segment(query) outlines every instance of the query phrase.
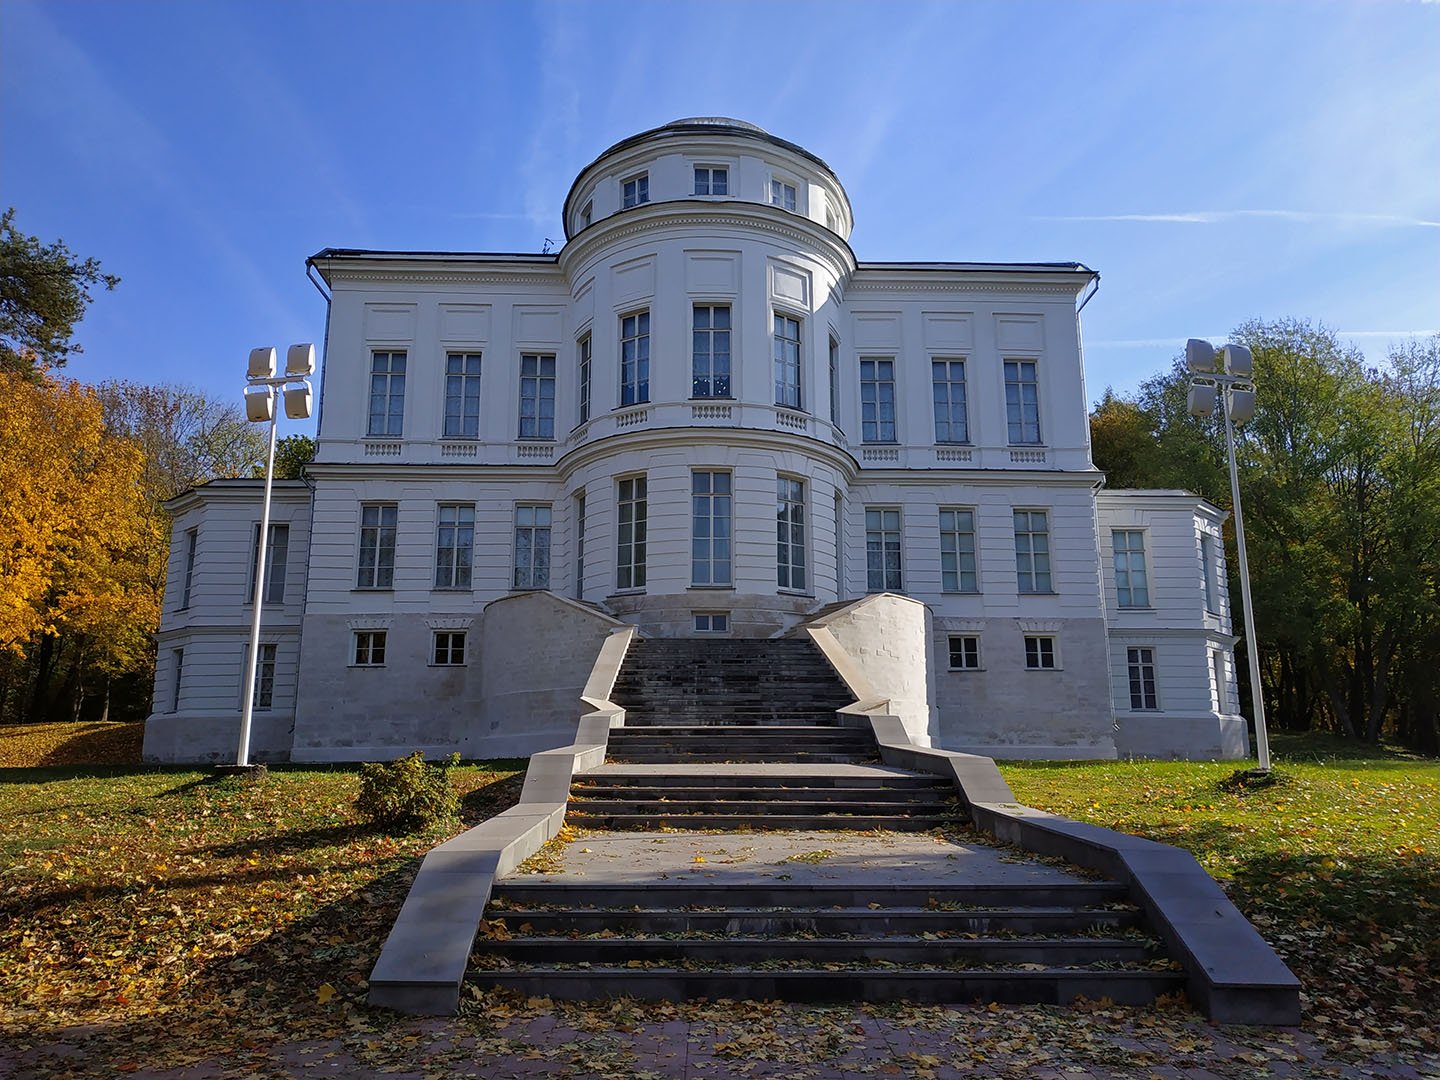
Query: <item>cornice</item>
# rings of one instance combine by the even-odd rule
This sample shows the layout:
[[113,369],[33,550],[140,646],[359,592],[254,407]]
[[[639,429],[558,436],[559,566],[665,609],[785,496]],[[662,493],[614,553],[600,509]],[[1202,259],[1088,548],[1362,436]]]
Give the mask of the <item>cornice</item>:
[[[562,479],[567,481],[576,471],[610,455],[637,450],[656,450],[688,445],[712,445],[719,442],[726,448],[756,449],[805,454],[823,461],[842,473],[849,484],[860,473],[858,462],[847,452],[826,441],[795,433],[708,425],[702,428],[686,427],[661,427],[617,433],[583,444],[567,452],[554,464]],[[715,438],[721,432],[724,440]]]
[[946,280],[877,281],[861,278],[857,276],[851,277],[846,287],[846,298],[850,299],[868,293],[892,294],[897,293],[964,293],[972,295],[984,291],[1007,295],[1042,295],[1071,299],[1080,291],[1069,283],[1018,283],[1012,278],[991,275],[979,278],[974,277]]
[[379,267],[372,263],[348,268],[329,268],[328,273],[332,287],[340,282],[417,284],[498,285],[516,285],[532,288],[542,286],[557,289],[557,298],[568,299],[569,287],[566,275],[556,267],[529,272],[484,270],[466,271],[451,268],[433,269],[417,265],[392,269]]

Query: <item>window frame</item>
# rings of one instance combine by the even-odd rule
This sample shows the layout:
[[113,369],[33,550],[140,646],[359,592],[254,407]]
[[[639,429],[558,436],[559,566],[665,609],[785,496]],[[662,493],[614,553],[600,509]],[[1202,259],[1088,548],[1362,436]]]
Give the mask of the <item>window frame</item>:
[[[734,327],[733,306],[727,302],[698,301],[691,304],[691,400],[733,400],[733,341]],[[718,312],[724,312],[725,325],[721,327],[715,325]],[[700,327],[700,314],[706,311],[707,326]],[[706,374],[702,377],[700,370],[702,354],[705,360]],[[724,356],[724,375],[718,371],[719,359]],[[723,336],[724,351],[717,348]],[[702,339],[705,343],[703,354],[700,347]],[[707,388],[702,392],[701,385],[703,380]],[[723,378],[723,392],[719,389]]]
[[[483,365],[483,351],[447,350],[445,355],[444,394],[441,439],[455,439],[478,440],[480,436],[481,397]],[[452,363],[459,361],[459,371],[451,371]],[[458,394],[452,393],[452,386],[458,386]],[[473,402],[473,417],[467,407]],[[452,419],[457,430],[452,431]],[[473,359],[474,371],[469,370]],[[455,407],[452,416],[452,401]]]
[[1028,671],[1057,671],[1061,669],[1058,635],[1044,633],[1025,633],[1023,637],[1024,668]]
[[[978,565],[977,513],[975,507],[943,506],[939,508],[941,592],[954,595],[975,595],[981,592]],[[946,555],[954,555],[954,571],[946,570]],[[959,514],[969,516],[969,529],[961,528]],[[952,572],[955,576],[955,588],[949,587],[946,580]],[[953,539],[954,551],[947,551],[947,536]],[[972,582],[972,587],[966,588],[965,583],[967,572]],[[965,550],[963,538],[969,536],[969,551]],[[949,529],[946,519],[947,514],[952,516]],[[969,569],[964,568],[967,554],[969,558]]]
[[[976,671],[983,670],[980,635],[967,633],[953,633],[947,635],[948,671]],[[957,656],[961,662],[957,664]]]
[[[266,547],[266,569],[262,604],[271,605],[283,604],[288,570],[289,522],[273,522],[269,523],[269,537]],[[253,522],[251,556],[244,603],[253,606],[259,556],[260,522]],[[276,550],[283,547],[283,557],[277,563]],[[277,538],[283,535],[284,545],[277,543]]]
[[[711,197],[731,197],[728,181],[730,169],[729,165],[719,165],[692,163],[692,195]],[[724,191],[715,191],[715,173],[721,174]],[[705,190],[700,190],[701,182],[699,175],[702,171],[706,173]]]
[[[931,357],[933,419],[935,426],[935,440],[937,444],[954,445],[971,445],[968,418],[968,374],[967,357]],[[956,364],[961,372],[958,380],[951,377]],[[938,369],[944,367],[944,380],[940,379]],[[944,387],[944,401],[941,400],[941,387]],[[957,422],[960,430],[957,438],[955,430]],[[955,390],[958,386],[958,403]],[[958,422],[955,415],[958,407]],[[942,407],[945,415],[942,421]]]
[[[552,576],[553,504],[547,503],[516,502],[512,515],[513,537],[511,591],[549,590]],[[528,562],[522,562],[522,537],[528,538]],[[544,556],[543,567],[538,556],[543,549]]]
[[[476,520],[476,509],[474,503],[457,503],[447,502],[436,504],[435,555],[433,589],[440,591],[473,592],[474,544]],[[450,544],[445,542],[447,530],[453,531]],[[453,511],[453,520],[446,522],[446,511]],[[445,556],[449,552],[448,573]],[[449,581],[442,580],[442,575],[448,576]]]
[[587,500],[585,488],[581,488],[574,493],[572,505],[574,515],[575,533],[574,572],[574,594],[576,599],[584,600],[585,548],[585,537],[587,510]]
[[[649,306],[621,313],[618,317],[620,335],[619,368],[619,408],[625,408],[649,403],[651,312]],[[627,336],[627,321],[635,320],[635,333]],[[627,348],[634,354],[627,359]],[[634,377],[627,378],[627,367]]]
[[777,589],[789,592],[808,593],[810,588],[808,569],[808,515],[806,511],[807,486],[804,478],[778,473],[776,488],[776,573]]
[[[408,349],[372,349],[367,396],[366,438],[398,438],[404,436],[405,384],[408,367]],[[377,393],[385,408],[376,413]],[[384,371],[377,370],[382,356],[386,358]],[[379,390],[377,379],[384,379],[383,395]],[[394,366],[398,359],[398,371]]]
[[180,706],[184,668],[185,646],[172,648],[173,673],[171,689],[171,700],[169,712],[173,714],[180,712]]
[[1215,557],[1215,552],[1217,547],[1215,535],[1203,529],[1200,534],[1200,556],[1202,572],[1202,586],[1204,593],[1205,612],[1218,618],[1223,617],[1220,598],[1218,566]]
[[[386,666],[388,642],[388,629],[364,628],[366,629],[352,629],[351,667],[364,668],[380,668]],[[362,660],[362,641],[364,659]]]
[[[432,629],[432,641],[428,666],[433,667],[461,667],[468,666],[468,632],[463,629]],[[456,641],[458,637],[458,659],[456,659]],[[442,638],[446,639],[442,653]]]
[[579,229],[576,231],[582,231],[593,223],[593,197],[586,200],[579,212]]
[[[398,540],[398,503],[388,502],[367,502],[360,504],[359,527],[359,540],[357,546],[357,560],[356,589],[375,590],[394,590],[395,557]],[[368,530],[374,530],[375,536],[369,568],[371,580],[368,584],[364,581],[367,568],[366,559],[366,535]],[[371,526],[366,524],[366,513],[371,510],[377,511],[377,522]],[[389,535],[388,563],[381,557],[386,551],[385,541],[387,530]],[[382,570],[388,570],[389,580],[382,584],[380,580]],[[393,520],[389,525],[385,520],[387,510],[392,512]]]
[[[621,209],[628,209],[647,204],[650,200],[648,170],[635,173],[620,180],[621,204]],[[634,198],[628,190],[631,185],[635,186]]]
[[[1008,357],[1002,361],[1002,372],[1005,394],[1008,446],[1030,446],[1043,445],[1043,429],[1039,396],[1039,359],[1034,357]],[[1033,437],[1029,437],[1026,415],[1027,406],[1033,411]],[[1030,368],[1031,379],[1020,378],[1026,365]],[[1025,402],[1025,387],[1032,389],[1032,401]],[[1012,380],[1011,374],[1012,365],[1015,369],[1016,378]]]
[[[1021,595],[1055,595],[1051,554],[1048,508],[1012,507],[1012,523],[1015,549],[1017,593]],[[1037,532],[1033,527],[1034,518],[1037,514],[1045,527]],[[1038,536],[1044,538],[1043,550],[1036,551],[1034,539]],[[1021,551],[1021,536],[1027,537],[1027,550]],[[1022,514],[1027,516],[1023,532],[1018,519]],[[1044,570],[1037,569],[1037,558],[1044,558]],[[1022,560],[1028,560],[1029,566],[1028,570],[1022,568]]]
[[[904,593],[904,519],[902,506],[894,505],[868,506],[864,508],[865,519],[867,592],[887,592]],[[888,538],[893,535],[895,539],[894,545],[895,565],[889,567],[887,555],[891,554]],[[886,514],[894,515],[895,525],[893,532],[886,525]],[[872,515],[879,514],[879,528],[871,528]],[[873,547],[872,536],[879,536],[879,549]],[[879,554],[878,567],[873,556]],[[875,584],[878,573],[880,584]],[[891,586],[892,574],[895,584]]]
[[839,357],[840,343],[837,337],[832,333],[828,339],[828,351],[827,358],[829,374],[829,397],[830,413],[829,418],[832,425],[838,426],[840,366]]
[[[1130,712],[1161,712],[1158,691],[1158,664],[1156,659],[1158,651],[1153,645],[1126,646],[1127,679],[1130,696]],[[1145,676],[1148,670],[1149,682],[1147,688]]]
[[[772,380],[775,391],[775,406],[804,412],[803,368],[804,316],[772,307]],[[791,324],[795,329],[795,337],[782,336]],[[793,390],[794,402],[787,400]],[[793,370],[793,383],[788,379]]]
[[[1115,580],[1117,607],[1126,610],[1147,610],[1152,608],[1150,593],[1147,557],[1146,530],[1142,528],[1119,527],[1112,529],[1112,564]],[[1139,549],[1128,546],[1130,537],[1139,537]],[[1138,554],[1139,588],[1135,584],[1135,575],[1137,571],[1134,560]],[[1121,536],[1127,538],[1124,550],[1120,549]],[[1122,574],[1126,582],[1122,586]],[[1125,564],[1122,568],[1122,556]]]
[[592,392],[593,337],[591,332],[585,332],[577,341],[577,427],[591,420]]
[[[521,353],[520,361],[517,439],[529,441],[555,441],[556,382],[557,356],[550,353]],[[533,426],[531,432],[526,430],[527,422]]]
[[[860,386],[861,440],[863,444],[898,444],[898,394],[896,380],[896,359],[892,356],[862,356],[859,360]],[[888,378],[881,377],[882,365],[888,370]],[[884,400],[886,387],[888,387],[888,402]],[[884,415],[887,404],[889,415],[888,421]],[[872,377],[867,378],[867,368]]]
[[[727,469],[696,468],[690,471],[691,485],[691,565],[690,588],[734,588],[733,562],[734,554],[734,485],[733,472]],[[724,556],[718,555],[718,545],[723,543]],[[717,483],[722,477],[724,490],[717,490]],[[704,477],[705,490],[699,490]],[[705,556],[701,557],[702,544]]]
[[800,187],[798,180],[791,179],[783,176],[772,174],[769,187],[769,204],[787,212],[799,213],[799,200],[798,196]]
[[616,543],[616,592],[642,592],[646,586],[646,562],[648,538],[648,476],[643,473],[615,478],[617,522]]
[[[186,543],[185,566],[181,596],[181,601],[177,610],[183,611],[188,610],[191,604],[195,564],[197,555],[199,526],[186,530]],[[253,597],[253,588],[250,593]]]
[[[278,643],[261,642],[257,652],[256,677],[253,690],[252,711],[273,711],[274,692],[278,654]],[[243,681],[244,667],[242,667],[242,701],[244,692]],[[248,667],[248,647],[246,653],[246,664]]]
[[[692,633],[701,634],[728,634],[730,630],[730,611],[692,611]],[[710,625],[702,627],[700,624],[702,619],[709,621]],[[717,619],[723,621],[723,625],[717,627],[713,624]]]

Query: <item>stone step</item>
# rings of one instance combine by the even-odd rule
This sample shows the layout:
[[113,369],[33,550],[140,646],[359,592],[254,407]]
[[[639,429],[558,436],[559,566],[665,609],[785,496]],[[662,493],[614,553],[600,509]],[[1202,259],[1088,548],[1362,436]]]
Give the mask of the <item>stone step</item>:
[[667,829],[702,830],[818,831],[839,830],[863,832],[877,831],[908,832],[928,831],[956,823],[963,819],[938,814],[909,816],[892,814],[864,815],[840,813],[790,814],[766,810],[749,813],[691,813],[682,808],[631,813],[587,813],[582,804],[574,804],[567,812],[567,822],[577,827],[593,829],[653,831]]
[[566,814],[612,817],[693,815],[752,816],[779,815],[789,817],[813,815],[839,815],[869,817],[931,818],[962,815],[958,809],[938,799],[900,803],[839,798],[828,798],[806,801],[769,798],[739,799],[700,799],[688,794],[678,799],[625,800],[571,795]]
[[508,905],[557,905],[578,910],[645,908],[716,910],[723,908],[867,908],[870,904],[910,910],[950,910],[1010,908],[1088,908],[1127,901],[1126,885],[1117,881],[1018,882],[958,885],[861,882],[850,885],[832,882],[797,884],[783,882],[727,883],[721,891],[710,882],[655,882],[639,885],[544,881],[515,877],[496,880],[491,897]]
[[619,764],[671,764],[676,763],[705,764],[865,764],[878,760],[874,754],[845,753],[760,751],[748,753],[740,748],[713,752],[690,752],[675,750],[612,751],[607,753],[607,761]]
[[915,908],[765,908],[727,907],[722,910],[622,909],[558,909],[516,906],[501,903],[487,909],[488,918],[503,919],[512,933],[527,925],[537,934],[618,932],[623,933],[719,933],[749,935],[815,934],[824,936],[893,934],[915,936],[923,934],[994,933],[1064,935],[1092,929],[1112,932],[1137,926],[1139,912],[1125,908],[1027,907],[950,910]]
[[875,803],[896,803],[905,806],[942,806],[957,801],[953,789],[930,789],[821,786],[769,787],[702,787],[690,785],[658,786],[592,784],[583,782],[572,785],[570,797],[591,802],[603,799],[625,799],[640,802],[671,800],[689,805],[745,799],[801,803],[860,802]]
[[528,995],[542,995],[565,1000],[590,1000],[617,997],[669,1001],[693,999],[772,1000],[800,1002],[907,1001],[924,1004],[985,1002],[1071,1005],[1079,996],[1093,1001],[1107,998],[1119,1005],[1144,1005],[1183,989],[1187,977],[1181,972],[1073,969],[956,971],[928,970],[797,968],[789,970],[740,970],[698,971],[669,968],[620,968],[589,966],[577,969],[539,967],[525,971],[488,971],[472,973],[467,980],[479,986],[507,988]]
[[[481,957],[502,956],[515,963],[590,964],[623,967],[631,960],[643,962],[687,961],[707,965],[753,965],[770,961],[879,962],[934,968],[954,964],[1016,965],[1039,964],[1049,967],[1077,967],[1095,964],[1138,965],[1158,959],[1154,945],[1142,939],[1064,937],[1028,940],[1002,939],[932,939],[867,936],[820,938],[728,937],[720,939],[697,937],[642,938],[632,937],[587,938],[529,935],[523,932],[503,942],[479,942],[475,951]],[[515,934],[517,924],[504,920],[508,933]]]
[[842,787],[872,790],[903,790],[956,792],[953,782],[941,777],[885,772],[848,772],[825,775],[714,772],[666,773],[650,771],[627,773],[607,770],[603,772],[576,773],[576,783],[615,788],[641,787],[667,788],[686,787],[745,790],[794,787],[809,788]]

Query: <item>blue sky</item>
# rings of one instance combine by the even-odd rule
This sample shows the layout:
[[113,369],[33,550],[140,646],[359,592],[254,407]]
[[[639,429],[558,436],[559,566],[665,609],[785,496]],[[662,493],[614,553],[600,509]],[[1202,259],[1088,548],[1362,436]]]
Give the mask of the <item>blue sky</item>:
[[559,206],[576,172],[622,137],[690,114],[739,116],[810,149],[834,167],[855,205],[854,247],[861,260],[1078,260],[1100,270],[1103,285],[1084,313],[1089,394],[1128,389],[1167,365],[1187,336],[1217,337],[1249,317],[1319,319],[1381,361],[1390,342],[1440,327],[1440,3],[844,3],[663,3],[85,2],[5,0],[0,5],[0,204],[16,206],[19,228],[101,259],[123,284],[98,296],[77,335],[87,351],[66,369],[77,378],[182,382],[235,398],[250,347],[322,338],[324,303],[304,277],[304,257],[326,246],[442,250],[536,251],[561,233]]

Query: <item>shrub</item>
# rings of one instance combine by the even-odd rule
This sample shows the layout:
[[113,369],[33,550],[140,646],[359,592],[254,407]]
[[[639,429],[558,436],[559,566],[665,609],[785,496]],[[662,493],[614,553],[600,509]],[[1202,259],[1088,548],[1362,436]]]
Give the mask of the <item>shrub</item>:
[[360,791],[355,801],[356,812],[362,817],[376,826],[414,831],[456,817],[459,809],[459,798],[452,785],[449,770],[459,763],[459,753],[452,754],[446,762],[431,765],[426,762],[419,750],[408,756],[388,763],[368,763],[362,766],[360,777]]

